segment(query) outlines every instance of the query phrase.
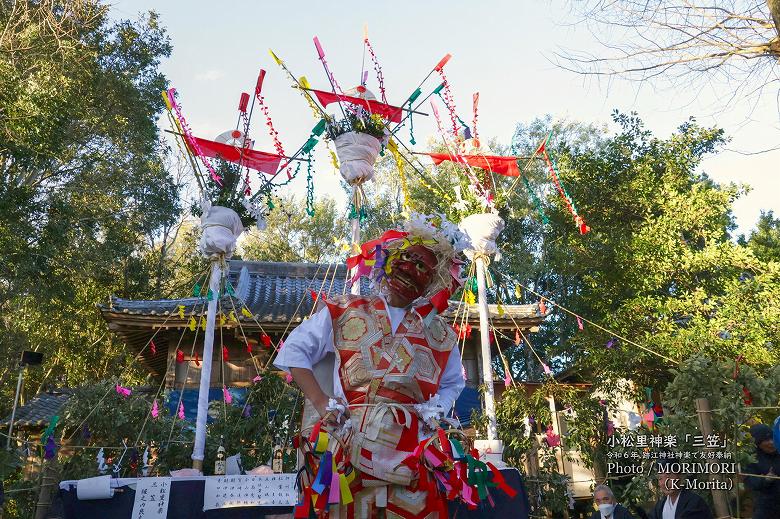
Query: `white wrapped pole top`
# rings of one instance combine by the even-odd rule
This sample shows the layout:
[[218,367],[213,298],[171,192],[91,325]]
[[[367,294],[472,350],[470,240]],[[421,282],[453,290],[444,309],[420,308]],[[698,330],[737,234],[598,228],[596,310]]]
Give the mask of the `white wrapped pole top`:
[[236,249],[236,242],[238,238],[244,231],[243,225],[237,213],[231,209],[219,206],[211,206],[207,203],[202,206],[203,210],[201,218],[201,224],[202,234],[199,246],[201,253],[212,261],[222,257],[226,259],[230,258]]
[[468,257],[472,257],[475,252],[486,254],[493,254],[497,252],[496,239],[505,226],[504,220],[496,214],[492,213],[481,213],[471,215],[463,219],[460,224],[460,228],[469,238],[471,242],[471,247],[464,252]]
[[373,166],[382,146],[379,139],[368,134],[351,131],[337,136],[334,140],[340,165],[340,172],[345,181],[351,185],[359,185],[373,178],[374,174]]

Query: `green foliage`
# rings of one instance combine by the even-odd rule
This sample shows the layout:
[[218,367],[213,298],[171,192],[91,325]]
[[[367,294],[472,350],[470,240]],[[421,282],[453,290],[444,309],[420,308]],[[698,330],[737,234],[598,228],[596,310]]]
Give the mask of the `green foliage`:
[[[116,463],[124,450],[123,442],[136,453],[129,452],[121,464],[121,477],[136,477],[142,468],[141,457],[145,448],[149,446],[153,474],[166,475],[169,471],[189,466],[193,434],[188,424],[168,415],[164,402],[164,394],[157,397],[160,413],[157,419],[152,418],[150,412],[155,394],[135,390],[128,398],[118,394],[115,388],[115,381],[104,381],[96,384],[79,388],[69,400],[62,412],[59,440],[65,445],[76,445],[62,450],[60,454],[64,479],[78,479],[97,475],[96,457],[99,447],[104,447],[105,464]],[[137,463],[131,464],[131,458],[135,458]]]
[[748,240],[743,236],[740,237],[740,243],[748,246],[755,256],[763,261],[767,261],[780,262],[780,218],[775,218],[772,211],[762,211],[756,226],[756,229],[751,232]]
[[[535,498],[541,496],[538,506],[552,513],[562,513],[568,509],[569,496],[566,492],[568,476],[562,471],[557,455],[570,459],[573,452],[577,452],[585,465],[592,468],[597,463],[603,467],[605,462],[606,427],[605,412],[610,402],[601,399],[581,389],[548,381],[528,394],[523,386],[512,387],[505,390],[497,404],[496,411],[499,438],[504,442],[504,458],[511,466],[524,467],[524,459],[536,448],[539,464],[537,474],[528,477],[529,495]],[[552,424],[554,420],[558,420],[560,429],[566,432],[561,437],[561,446],[549,446],[543,435]],[[481,415],[473,417],[476,431],[485,433],[486,417]],[[557,405],[564,409],[563,413],[558,412],[554,418],[551,412],[548,397],[553,397]]]
[[[143,449],[150,447],[150,475],[166,475],[171,471],[191,466],[192,443],[194,436],[193,425],[169,415],[165,402],[169,397],[164,394],[157,396],[159,411],[158,419],[150,416],[155,393],[135,389],[128,398],[117,394],[114,381],[104,381],[77,389],[63,410],[56,440],[64,445],[59,454],[65,479],[78,479],[97,475],[96,457],[99,447],[104,447],[105,463],[110,466],[122,456],[124,442],[130,449],[121,464],[120,477],[134,477],[141,474]],[[222,443],[228,456],[240,453],[246,470],[269,462],[274,445],[289,446],[300,421],[301,399],[299,391],[271,372],[263,372],[261,380],[249,388],[245,406],[228,405],[221,401],[211,401],[209,413],[213,421],[207,427],[206,456],[204,462],[204,473],[212,474],[217,449]],[[285,457],[286,470],[295,469],[295,453],[289,452]]]
[[6,411],[13,387],[9,379],[21,350],[30,349],[45,353],[44,367],[28,371],[26,389],[32,393],[48,384],[77,385],[129,367],[123,343],[110,335],[93,306],[113,294],[136,298],[161,292],[163,286],[159,240],[175,227],[180,212],[178,183],[170,176],[158,138],[156,118],[162,106],[159,92],[166,87],[166,80],[158,69],[160,60],[170,54],[170,43],[154,12],[136,21],[109,22],[106,5],[97,0],[57,1],[7,1],[0,13],[0,102],[4,116],[0,120],[0,245],[5,252],[0,272],[0,342],[0,380]]
[[370,135],[380,140],[384,140],[386,132],[385,124],[382,118],[377,114],[370,115],[360,108],[359,114],[348,112],[345,118],[337,121],[330,118],[327,127],[327,136],[331,139],[335,139],[340,135],[353,131]]
[[[514,295],[515,280],[612,331],[661,355],[655,355],[619,340],[614,350],[603,347],[612,335],[591,325],[579,333],[574,317],[555,310],[532,340],[539,354],[555,371],[574,366],[602,385],[625,375],[643,385],[661,386],[670,380],[668,369],[693,352],[732,359],[741,353],[748,363],[764,371],[778,362],[780,281],[775,262],[761,260],[750,248],[731,241],[733,202],[745,189],[732,185],[719,186],[700,171],[701,161],[726,141],[722,129],[701,127],[693,119],[682,124],[674,134],[664,139],[653,136],[635,114],[613,114],[618,131],[612,135],[590,125],[541,119],[518,127],[512,141],[511,153],[530,156],[551,129],[554,133],[546,148],[556,163],[563,183],[592,231],[582,236],[550,180],[544,161],[530,161],[524,171],[534,195],[542,203],[538,210],[522,182],[498,176],[492,180],[497,194],[506,193],[506,202],[500,212],[507,225],[499,240],[502,258],[490,265],[497,286],[488,297],[509,304],[537,302],[539,297],[526,290],[520,299]],[[410,190],[413,205],[424,212],[442,211],[455,220],[476,209],[463,194],[464,206],[450,200],[465,175],[451,163],[424,173],[435,193],[416,181]],[[532,380],[543,378],[541,367],[526,347],[506,346],[513,375]],[[771,235],[768,220],[761,235]],[[505,151],[499,144],[490,144],[495,151]]]
[[[272,457],[273,448],[278,445],[290,449],[293,437],[299,428],[303,399],[299,390],[288,384],[276,374],[264,372],[260,381],[251,386],[245,406],[228,406],[221,402],[211,402],[209,412],[216,420],[209,425],[204,466],[207,473],[212,472],[218,448],[221,440],[228,456],[240,453],[243,466],[247,470],[264,464],[268,464]],[[295,450],[290,450],[284,454],[284,466],[286,472],[295,471],[297,460]]]
[[344,236],[348,225],[344,215],[339,212],[333,199],[323,198],[316,201],[314,216],[309,216],[306,212],[305,204],[291,195],[283,195],[275,202],[276,208],[271,211],[266,220],[266,230],[252,229],[240,242],[241,257],[246,260],[262,261],[311,262],[332,262],[343,254],[335,241]]

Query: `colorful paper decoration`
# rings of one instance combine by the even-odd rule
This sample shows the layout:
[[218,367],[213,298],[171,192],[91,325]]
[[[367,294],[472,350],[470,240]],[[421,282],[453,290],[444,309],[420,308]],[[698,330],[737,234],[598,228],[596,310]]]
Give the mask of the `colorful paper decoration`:
[[126,397],[131,396],[129,395],[133,392],[128,388],[123,387],[119,384],[116,384],[115,389],[117,393],[118,394],[126,398]]
[[337,94],[320,90],[312,89],[311,90],[323,106],[338,102],[343,102],[359,106],[370,113],[379,115],[395,123],[400,123],[402,119],[403,108],[394,106],[374,100],[370,100],[358,97],[350,96],[342,94]]
[[180,364],[184,362],[184,353],[181,349],[177,349],[176,354],[176,362]]
[[157,419],[159,415],[158,401],[155,399],[152,406],[151,411],[151,416],[155,419]]
[[476,155],[464,155],[458,154],[454,155],[439,153],[424,153],[432,159],[435,165],[447,161],[470,165],[470,166],[491,171],[494,173],[514,177],[519,176],[520,172],[518,167],[516,158],[512,156]]
[[224,344],[222,347],[222,357],[224,362],[228,362],[229,358],[229,353],[227,348]]
[[157,351],[155,343],[153,339],[150,339],[150,350],[153,356],[157,354]]
[[584,325],[582,320],[580,316],[576,316],[576,320],[577,322],[578,328],[580,331],[584,330]]
[[232,404],[233,399],[231,394],[225,385],[223,385],[223,396],[224,402],[228,405]]
[[584,219],[579,215],[572,199],[561,182],[558,171],[546,150],[546,140],[540,147],[539,152],[541,152],[548,167],[549,172],[554,184],[570,213],[573,217],[580,233],[583,235],[590,231],[590,227],[587,226]]
[[184,420],[185,418],[185,412],[183,402],[180,401],[178,411],[178,417],[180,420]]

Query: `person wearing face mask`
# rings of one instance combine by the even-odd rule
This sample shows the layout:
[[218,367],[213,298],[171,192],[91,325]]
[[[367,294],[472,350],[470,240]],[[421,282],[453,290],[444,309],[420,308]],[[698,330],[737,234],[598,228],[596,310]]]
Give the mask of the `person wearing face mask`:
[[753,519],[768,519],[780,517],[780,479],[771,479],[780,476],[780,455],[774,443],[770,427],[764,424],[755,424],[749,429],[756,445],[756,462],[749,465],[744,472],[755,475],[745,477],[745,483],[753,492],[754,497],[753,514]]
[[591,519],[635,519],[628,509],[618,504],[612,491],[607,485],[599,484],[594,488],[594,503],[598,509],[593,512]]
[[[334,460],[350,465],[345,469],[355,476],[349,484],[353,503],[316,506],[314,512],[344,519],[378,517],[392,514],[429,518],[446,517],[446,502],[429,495],[430,482],[420,475],[421,466],[405,462],[421,442],[431,435],[439,419],[449,412],[464,386],[456,335],[452,327],[437,314],[447,308],[450,294],[458,287],[461,261],[455,256],[467,245],[467,237],[442,217],[413,214],[401,229],[387,231],[379,238],[363,244],[359,255],[348,259],[347,266],[353,270],[352,284],[364,276],[370,279],[375,293],[368,295],[338,295],[324,300],[324,307],[298,326],[286,339],[274,362],[277,367],[289,372],[306,397],[309,413],[304,413],[301,438],[306,438],[313,427],[328,431]],[[321,368],[330,353],[334,361],[332,367]],[[315,457],[308,457],[310,466],[317,462]],[[304,482],[303,487],[314,488],[314,484]]]

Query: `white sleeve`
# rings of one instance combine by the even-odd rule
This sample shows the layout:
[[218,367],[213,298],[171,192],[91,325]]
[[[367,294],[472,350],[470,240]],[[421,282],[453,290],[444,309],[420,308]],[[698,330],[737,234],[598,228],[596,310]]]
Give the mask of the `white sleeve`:
[[327,307],[323,307],[311,317],[300,323],[289,335],[274,360],[274,365],[280,369],[287,371],[294,367],[310,369],[328,353],[334,351],[332,336],[333,332],[330,314]]
[[440,404],[449,411],[465,386],[465,381],[463,378],[463,370],[459,348],[456,344],[451,351],[447,364],[441,378],[438,392]]

